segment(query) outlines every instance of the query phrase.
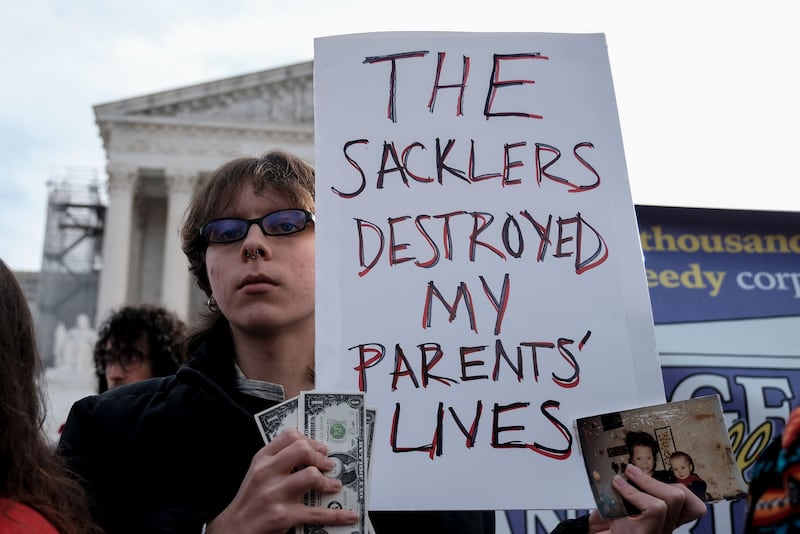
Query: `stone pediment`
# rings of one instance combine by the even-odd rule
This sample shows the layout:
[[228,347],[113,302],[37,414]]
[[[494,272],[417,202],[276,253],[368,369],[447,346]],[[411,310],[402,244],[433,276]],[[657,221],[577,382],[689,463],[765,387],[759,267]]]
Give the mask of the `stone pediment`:
[[98,105],[94,107],[97,122],[102,132],[112,125],[135,124],[200,127],[223,127],[241,129],[313,129],[313,61],[252,73]]

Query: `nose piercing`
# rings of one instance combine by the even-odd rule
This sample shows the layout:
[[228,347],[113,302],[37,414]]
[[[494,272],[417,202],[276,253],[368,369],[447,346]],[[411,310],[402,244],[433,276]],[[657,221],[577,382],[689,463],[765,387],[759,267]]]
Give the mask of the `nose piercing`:
[[250,249],[245,249],[245,258],[247,259],[251,259],[255,260],[259,257],[263,257],[265,253],[265,251],[259,248],[256,248],[253,254],[248,250]]

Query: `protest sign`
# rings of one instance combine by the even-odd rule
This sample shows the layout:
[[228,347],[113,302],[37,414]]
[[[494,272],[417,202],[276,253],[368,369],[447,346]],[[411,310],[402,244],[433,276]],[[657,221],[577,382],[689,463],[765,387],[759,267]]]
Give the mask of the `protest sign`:
[[316,386],[326,391],[364,391],[368,405],[377,409],[369,509],[544,509],[594,506],[574,430],[574,419],[585,415],[665,402],[656,351],[653,324],[604,36],[521,33],[445,33],[399,32],[327,37],[315,40],[315,155],[317,171],[317,273]]

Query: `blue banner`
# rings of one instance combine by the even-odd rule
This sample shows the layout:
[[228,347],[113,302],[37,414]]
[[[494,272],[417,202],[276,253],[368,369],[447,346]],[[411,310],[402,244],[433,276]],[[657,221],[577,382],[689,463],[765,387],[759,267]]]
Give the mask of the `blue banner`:
[[744,211],[637,206],[636,210],[655,324],[800,315],[800,214],[791,212]]

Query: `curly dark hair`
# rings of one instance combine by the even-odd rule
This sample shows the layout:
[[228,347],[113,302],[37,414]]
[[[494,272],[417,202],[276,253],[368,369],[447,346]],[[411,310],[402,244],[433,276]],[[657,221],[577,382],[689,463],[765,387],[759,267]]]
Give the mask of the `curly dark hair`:
[[154,377],[167,376],[175,373],[186,360],[185,342],[187,329],[185,324],[173,313],[160,306],[150,305],[126,306],[113,312],[100,326],[97,340],[94,346],[95,373],[98,380],[98,392],[102,393],[108,390],[107,380],[100,364],[108,341],[113,345],[132,345],[143,333],[147,334],[151,351],[149,355],[151,360]]
[[630,454],[632,455],[634,446],[644,446],[649,447],[652,451],[652,455],[654,462],[657,457],[660,449],[656,440],[650,433],[642,431],[630,431],[625,437],[625,444]]
[[95,533],[100,531],[91,518],[88,498],[82,486],[70,473],[62,458],[54,454],[42,431],[46,410],[46,402],[42,387],[42,368],[35,342],[34,323],[24,294],[14,275],[4,262],[0,260],[0,373],[0,496],[22,503],[35,509],[63,534]]

